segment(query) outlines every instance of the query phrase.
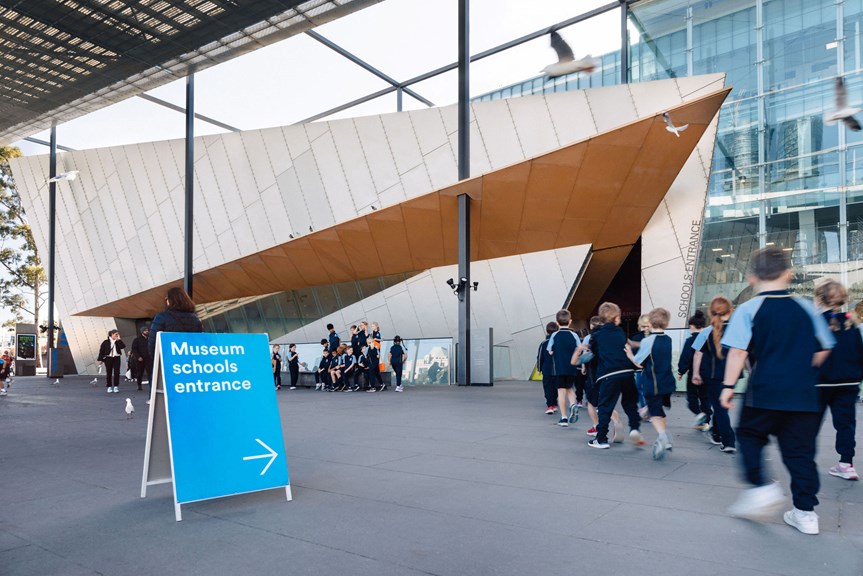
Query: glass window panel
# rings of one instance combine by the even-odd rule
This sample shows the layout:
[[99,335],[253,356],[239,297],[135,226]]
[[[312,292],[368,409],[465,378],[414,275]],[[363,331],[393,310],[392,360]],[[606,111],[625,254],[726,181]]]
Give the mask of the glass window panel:
[[828,78],[836,74],[836,49],[828,47],[834,43],[836,36],[835,5],[833,1],[791,0],[767,0],[764,5],[764,32],[765,82],[768,90],[803,84],[819,78]]
[[322,317],[333,313],[340,309],[334,288],[333,286],[321,286],[312,289],[318,302]]

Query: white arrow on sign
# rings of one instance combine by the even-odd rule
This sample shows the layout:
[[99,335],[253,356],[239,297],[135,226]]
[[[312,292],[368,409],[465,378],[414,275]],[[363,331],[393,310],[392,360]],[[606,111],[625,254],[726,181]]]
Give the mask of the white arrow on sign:
[[274,450],[267,445],[261,440],[256,438],[255,440],[264,448],[269,452],[267,454],[263,454],[243,457],[244,461],[248,460],[252,460],[265,458],[269,458],[269,461],[263,469],[260,474],[262,476],[266,473],[268,469],[278,455]]

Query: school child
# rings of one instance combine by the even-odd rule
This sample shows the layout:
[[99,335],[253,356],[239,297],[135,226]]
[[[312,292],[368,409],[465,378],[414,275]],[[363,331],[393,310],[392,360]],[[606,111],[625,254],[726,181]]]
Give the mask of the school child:
[[324,350],[328,350],[329,348],[329,342],[327,338],[323,338],[325,339],[321,339],[320,343],[322,347]]
[[353,353],[353,347],[348,345],[342,357],[342,376],[344,385],[342,389],[346,392],[351,392],[355,391],[352,382],[354,378],[356,365],[356,359]]
[[693,385],[706,387],[713,412],[713,426],[710,442],[719,446],[721,452],[736,453],[736,439],[727,409],[720,404],[720,395],[722,391],[726,367],[727,353],[721,345],[721,340],[727,328],[733,309],[731,301],[723,296],[716,296],[711,301],[708,311],[711,324],[699,333],[692,345],[693,352]]
[[393,344],[390,348],[388,355],[388,361],[396,377],[396,392],[403,392],[404,390],[402,383],[402,375],[404,362],[407,358],[407,354],[401,344],[401,340],[400,336],[396,335],[393,340]]
[[[590,350],[590,342],[593,332],[603,324],[598,316],[593,316],[590,320],[589,332],[582,342],[583,352],[577,351],[578,357],[574,363],[578,364],[581,360],[581,368],[585,377],[585,392],[587,403],[588,414],[592,422],[592,427],[585,433],[592,438],[597,435],[596,427],[598,423],[598,415],[597,411],[599,388],[595,383],[595,376],[597,360]],[[611,416],[610,437],[612,442],[622,443],[624,439],[623,429],[617,411],[613,410]]]
[[706,319],[704,313],[698,309],[689,319],[688,323],[691,334],[683,344],[678,363],[678,379],[686,375],[686,382],[687,404],[690,411],[696,416],[693,426],[700,431],[709,431],[711,427],[710,423],[713,412],[711,407],[706,385],[697,386],[692,382],[693,374],[692,364],[695,351],[691,348],[696,338],[706,325]]
[[819,315],[810,301],[792,296],[787,290],[793,274],[785,251],[772,246],[754,252],[750,261],[750,280],[757,294],[735,311],[720,344],[729,348],[723,389],[719,400],[725,409],[733,408],[734,387],[748,357],[752,365],[737,429],[737,439],[746,479],[753,487],[745,491],[728,511],[734,515],[756,520],[763,519],[784,501],[780,486],[766,480],[761,454],[771,435],[776,436],[783,461],[790,474],[794,508],[784,514],[784,521],[806,535],[819,533],[818,518],[813,508],[818,504],[819,479],[815,462],[816,438],[821,420],[817,383],[819,369],[835,344],[835,340],[823,317]]
[[829,474],[847,480],[859,480],[853,464],[855,445],[856,421],[856,403],[860,382],[863,378],[863,338],[852,316],[841,311],[847,300],[847,292],[841,284],[833,280],[828,280],[815,288],[815,303],[823,310],[822,314],[830,328],[837,343],[832,352],[821,367],[818,384],[822,420],[828,407],[830,408],[833,426],[836,431],[835,448],[839,456],[839,463],[829,469]]
[[340,391],[344,389],[344,382],[342,376],[342,370],[344,361],[344,357],[345,346],[340,344],[335,350],[335,353],[330,363],[329,373],[333,388],[333,391]]
[[[626,335],[619,326],[621,313],[620,309],[615,303],[605,302],[598,309],[601,324],[591,336],[589,349],[597,359],[595,383],[599,388],[597,412],[598,411],[597,436],[587,444],[591,447],[601,449],[608,449],[609,426],[612,412],[619,398],[628,417],[630,430],[629,437],[637,446],[644,446],[644,440],[639,430],[641,420],[638,411],[638,393],[634,380],[634,367],[626,354],[625,347],[627,343]],[[578,348],[579,357],[587,351],[586,345]]]
[[296,390],[296,386],[299,378],[299,365],[298,354],[296,350],[296,344],[289,344],[288,363],[289,372],[291,381],[290,386],[290,390]]
[[379,324],[376,321],[371,323],[371,338],[374,345],[378,350],[380,352],[382,340]]
[[357,325],[352,325],[350,329],[351,334],[350,339],[350,346],[355,354],[359,354],[360,348],[360,342],[359,329]]
[[278,344],[275,344],[272,349],[271,363],[274,377],[274,381],[276,390],[281,390],[281,356],[279,352],[280,348]]
[[538,349],[536,365],[537,371],[541,373],[545,400],[547,408],[544,414],[553,414],[557,409],[557,390],[553,372],[552,359],[548,352],[547,347],[551,335],[559,329],[557,322],[549,322],[546,326],[546,337],[540,344]]
[[358,346],[355,350],[355,353],[359,356],[362,352],[363,348],[368,345],[368,327],[367,322],[363,321],[359,323],[358,332]]
[[559,329],[550,336],[546,348],[552,360],[552,367],[557,390],[557,402],[560,412],[560,418],[557,425],[563,427],[576,422],[578,418],[578,410],[574,388],[577,369],[571,362],[576,349],[581,345],[580,337],[571,329],[571,313],[565,309],[560,309],[555,316]]
[[368,362],[367,353],[368,349],[368,345],[363,345],[359,353],[356,357],[355,363],[354,384],[354,389],[368,391],[369,387]]
[[664,331],[670,321],[670,312],[663,308],[655,308],[649,312],[648,316],[651,327],[651,333],[641,340],[638,353],[634,355],[628,343],[625,348],[626,354],[637,367],[643,369],[640,377],[642,389],[651,423],[657,432],[657,439],[653,445],[652,454],[654,460],[663,460],[667,451],[672,451],[672,443],[666,427],[666,417],[663,406],[670,407],[670,396],[676,389],[676,383],[672,369],[672,340]]
[[315,373],[316,381],[316,390],[328,390],[331,386],[331,381],[329,377],[330,359],[329,350],[325,347],[322,352],[322,356],[319,362],[318,367]]
[[368,374],[369,376],[369,392],[383,391],[385,388],[380,371],[380,357],[379,348],[373,340],[371,345],[367,347]]
[[327,339],[330,352],[335,354],[341,343],[340,338],[334,328],[333,324],[329,323],[327,326],[328,334]]

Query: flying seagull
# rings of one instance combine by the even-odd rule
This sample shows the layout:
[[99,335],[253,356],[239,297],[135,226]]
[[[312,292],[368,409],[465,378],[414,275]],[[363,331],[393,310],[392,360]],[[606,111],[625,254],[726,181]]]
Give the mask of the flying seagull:
[[79,173],[76,169],[72,171],[66,172],[59,174],[52,178],[47,179],[45,183],[57,182],[63,180],[74,181]]
[[553,78],[576,72],[590,72],[595,69],[598,64],[598,60],[588,55],[581,59],[575,59],[572,49],[555,30],[550,33],[551,41],[551,47],[556,51],[558,58],[558,62],[548,65],[542,70],[548,78]]
[[849,107],[847,103],[847,92],[842,77],[837,77],[834,89],[835,101],[835,110],[831,113],[825,114],[825,123],[832,124],[841,121],[852,131],[861,131],[861,124],[854,118],[854,115],[863,111],[859,108]]
[[666,131],[673,133],[676,137],[680,138],[680,132],[684,131],[688,128],[688,124],[683,125],[679,126],[675,126],[672,121],[669,114],[666,111],[663,115],[663,118],[666,125]]
[[134,408],[130,399],[131,398],[127,398],[126,397],[125,402],[126,400],[125,411],[127,415],[127,418],[133,418],[134,414]]

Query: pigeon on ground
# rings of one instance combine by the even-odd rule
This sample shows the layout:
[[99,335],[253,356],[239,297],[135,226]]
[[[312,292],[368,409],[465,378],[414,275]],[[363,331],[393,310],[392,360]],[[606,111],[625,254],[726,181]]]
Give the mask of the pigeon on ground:
[[837,77],[834,88],[835,104],[835,111],[825,114],[824,121],[828,124],[833,124],[839,121],[843,122],[851,131],[861,131],[861,125],[853,115],[860,113],[863,109],[848,106],[847,101],[847,92],[842,77]]
[[590,72],[594,70],[599,63],[598,60],[588,55],[581,59],[575,59],[572,49],[555,30],[550,33],[551,41],[551,46],[556,52],[558,56],[558,62],[548,65],[542,70],[548,78],[553,78],[576,72]]
[[130,399],[131,398],[128,398],[124,399],[126,400],[125,411],[127,415],[127,418],[133,418],[134,414],[134,408]]
[[63,180],[74,181],[79,173],[77,170],[73,170],[59,174],[52,178],[47,179],[45,183],[57,182]]
[[662,114],[666,125],[666,130],[674,134],[676,137],[680,138],[680,132],[684,131],[688,128],[688,124],[683,125],[679,126],[675,126],[672,121],[669,114],[666,112]]

